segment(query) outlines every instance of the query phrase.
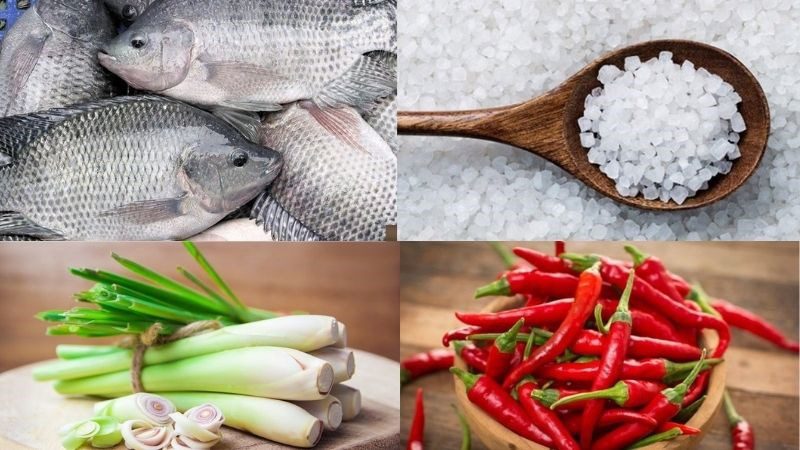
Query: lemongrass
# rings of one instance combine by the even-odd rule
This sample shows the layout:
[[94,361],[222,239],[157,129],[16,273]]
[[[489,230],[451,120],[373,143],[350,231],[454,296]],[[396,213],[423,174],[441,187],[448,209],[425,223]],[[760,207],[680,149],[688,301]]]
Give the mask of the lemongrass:
[[157,426],[143,420],[128,420],[121,425],[121,432],[126,448],[133,450],[160,450],[166,447],[171,441],[174,434],[174,431],[171,425],[161,426]]
[[173,402],[180,411],[186,411],[199,404],[210,403],[218,407],[223,413],[225,417],[225,425],[234,428],[244,431],[263,438],[287,445],[306,448],[312,447],[317,444],[321,437],[323,429],[323,425],[321,421],[293,403],[273,399],[227,394],[196,392],[165,392],[160,394]]
[[173,438],[170,444],[169,450],[204,450],[209,449],[218,443],[218,439],[217,441],[204,442],[196,440],[184,435],[180,435],[176,434]]
[[115,446],[121,442],[122,438],[119,421],[115,418],[111,417],[94,417],[86,420],[72,423],[65,426],[60,429],[59,434],[62,439],[62,446],[67,450],[75,450],[81,448],[87,443],[96,448],[107,448]]
[[353,375],[355,371],[355,364],[354,355],[351,350],[335,348],[336,347],[327,347],[309,353],[312,355],[326,361],[331,364],[334,371],[334,383],[341,383],[350,379]]
[[[165,345],[149,348],[144,355],[144,365],[148,366],[231,349],[255,346],[273,346],[291,348],[302,351],[313,351],[335,343],[340,339],[337,319],[329,316],[311,315],[285,316],[272,319],[225,327],[218,330],[182,339]],[[132,351],[127,350],[74,360],[62,360],[38,366],[33,371],[34,378],[41,381],[50,380],[66,380],[123,371],[130,368]]]
[[109,345],[78,345],[62,344],[56,346],[56,355],[62,359],[76,359],[107,354],[120,352],[125,350],[117,346]]
[[343,411],[343,421],[349,421],[358,416],[361,410],[361,394],[358,389],[342,384],[335,384],[331,390],[330,395],[338,399],[341,403]]
[[130,420],[144,420],[157,425],[165,425],[171,423],[170,415],[176,411],[175,406],[170,402],[162,397],[147,393],[137,393],[127,396],[113,399],[95,404],[94,409],[95,414],[105,416],[113,416],[122,422]]
[[326,430],[336,431],[341,424],[343,417],[343,410],[341,402],[331,395],[321,400],[294,402],[299,406],[315,417],[321,420]]
[[343,323],[339,322],[338,325],[338,339],[334,345],[335,347],[340,348],[347,348],[347,338],[346,327]]
[[[250,347],[209,354],[146,367],[142,370],[141,377],[142,384],[148,392],[184,390],[231,393],[289,400],[313,400],[320,399],[327,395],[333,384],[333,369],[329,363],[297,350],[274,347]],[[109,374],[55,382],[56,392],[67,395],[99,395],[131,391],[130,370]]]
[[185,411],[185,416],[195,424],[210,432],[218,433],[225,420],[224,413],[215,405],[209,403],[205,403]]

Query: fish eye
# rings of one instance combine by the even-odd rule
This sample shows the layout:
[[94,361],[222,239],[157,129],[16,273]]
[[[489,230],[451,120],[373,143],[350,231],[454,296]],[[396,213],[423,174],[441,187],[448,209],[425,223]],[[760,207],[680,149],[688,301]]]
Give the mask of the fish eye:
[[146,46],[146,41],[143,37],[139,36],[134,36],[131,41],[131,46],[136,49],[140,49]]
[[242,167],[248,162],[249,158],[245,152],[241,151],[236,151],[231,154],[229,158],[231,163],[236,167]]
[[135,6],[128,4],[123,7],[122,11],[122,15],[125,20],[133,20],[138,14],[138,12]]

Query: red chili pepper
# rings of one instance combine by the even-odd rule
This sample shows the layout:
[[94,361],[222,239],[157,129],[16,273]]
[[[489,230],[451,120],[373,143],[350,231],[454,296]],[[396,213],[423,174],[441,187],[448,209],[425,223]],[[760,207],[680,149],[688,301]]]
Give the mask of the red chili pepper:
[[486,368],[485,374],[496,381],[499,381],[507,372],[511,364],[511,360],[514,355],[514,351],[517,346],[517,335],[525,320],[520,319],[509,330],[498,337],[490,348]]
[[628,245],[624,247],[625,251],[632,256],[635,269],[637,275],[676,302],[682,302],[685,297],[681,295],[672,283],[672,279],[669,275],[668,271],[661,260],[654,256],[645,254],[632,245]]
[[488,356],[488,351],[485,349],[473,346],[466,345],[464,341],[454,341],[454,351],[468,366],[480,372],[485,372]]
[[[658,425],[671,420],[680,409],[685,393],[701,370],[704,358],[701,358],[683,382],[671,388],[667,388],[657,395],[640,411],[655,419]],[[648,435],[654,430],[653,426],[640,423],[629,423],[616,428],[601,437],[592,444],[592,450],[614,450],[627,447]]]
[[[504,276],[497,280],[476,290],[475,299],[487,296],[509,296],[519,294],[534,294],[554,298],[565,298],[573,296],[578,286],[578,276],[566,273],[548,273],[540,270],[521,269],[507,272]],[[604,297],[612,298],[617,296],[617,292],[609,285],[604,285],[602,290]]]
[[449,370],[456,375],[464,384],[467,390],[467,395],[470,401],[481,409],[502,425],[521,436],[542,445],[549,446],[553,444],[552,440],[532,422],[520,405],[498,384],[486,376],[475,374],[470,374],[458,368],[454,367]]
[[761,317],[745,309],[732,304],[723,300],[718,299],[711,301],[711,305],[722,317],[728,324],[734,327],[739,328],[768,341],[780,348],[788,350],[796,353],[800,352],[800,343],[790,339],[774,326]]
[[[604,428],[621,423],[634,422],[641,422],[655,427],[657,424],[653,418],[635,411],[620,408],[604,410],[598,421],[598,428]],[[573,414],[568,416],[564,419],[564,423],[572,434],[579,434],[581,429],[582,414]]]
[[[670,381],[674,382],[674,378],[689,371],[697,362],[683,363],[676,363],[665,359],[653,358],[654,359],[626,360],[622,366],[621,378],[627,379],[662,381],[670,385]],[[592,382],[597,375],[599,366],[599,361],[578,363],[576,362],[545,365],[538,373],[541,378],[561,381],[584,382]],[[720,362],[721,359],[706,359],[703,364],[703,371]]]
[[[612,315],[608,329],[608,335],[607,344],[601,356],[597,376],[593,382],[592,391],[602,390],[610,387],[619,380],[628,347],[632,324],[632,319],[628,306],[635,275],[633,269],[628,276],[627,283],[620,299],[616,312]],[[604,401],[600,399],[590,401],[586,404],[582,418],[582,424],[580,438],[581,448],[589,448],[595,428],[604,408]],[[600,311],[603,307],[599,305],[596,314],[599,326],[604,329]],[[623,382],[621,386],[628,387]]]
[[[699,360],[701,352],[700,348],[678,342],[639,336],[630,336],[626,353],[631,358],[663,358],[679,362]],[[600,355],[602,351],[607,345],[608,337],[594,330],[584,330],[576,341],[570,348],[573,353],[581,355]]]
[[612,386],[606,388],[577,392],[567,396],[562,396],[556,401],[551,403],[550,407],[554,409],[576,404],[582,405],[586,405],[587,401],[596,400],[602,401],[609,400],[624,408],[633,408],[645,405],[666,386],[662,383],[658,382],[635,380],[620,380]]
[[656,427],[656,433],[662,433],[676,428],[680,430],[682,435],[693,435],[700,434],[701,430],[694,427],[687,426],[687,425],[669,421],[670,422],[665,422]]
[[555,256],[559,256],[560,255],[566,251],[565,244],[566,246],[565,241],[555,241]]
[[580,447],[556,413],[551,410],[534,399],[530,395],[536,386],[533,382],[523,382],[517,389],[518,398],[524,410],[539,428],[549,435],[552,440],[554,445],[557,450],[580,450]]
[[566,317],[547,342],[536,349],[524,362],[509,373],[503,384],[504,388],[509,389],[525,376],[533,373],[543,365],[552,361],[570,347],[577,338],[595,306],[600,295],[602,281],[597,267],[593,267],[581,273],[575,295],[575,299]]
[[516,256],[526,261],[541,271],[551,273],[572,273],[571,271],[569,262],[558,257],[549,255],[548,254],[531,249],[521,247],[517,247],[512,250]]
[[421,376],[441,370],[447,370],[453,365],[454,357],[452,352],[447,349],[435,349],[428,351],[415,354],[401,361],[401,384],[405,384]]
[[542,297],[537,295],[529,294],[524,294],[525,302],[524,307],[528,307],[540,305],[547,302],[548,298],[546,297]]
[[691,285],[683,278],[678,275],[674,274],[670,272],[669,275],[672,281],[673,287],[678,291],[682,298],[686,298],[691,290]]
[[418,388],[416,395],[415,408],[406,449],[407,450],[423,450],[424,426],[425,418],[424,413],[423,390],[422,388]]
[[483,332],[492,331],[484,329],[478,326],[468,326],[448,331],[444,334],[442,339],[442,343],[444,347],[448,347],[450,342],[458,340],[463,340],[467,339],[470,335]]
[[682,406],[685,407],[693,403],[698,399],[706,392],[710,376],[710,372],[702,372],[697,378],[688,391],[685,397]]
[[739,415],[734,406],[727,389],[724,393],[724,405],[731,432],[732,442],[734,450],[753,450],[755,447],[755,439],[754,432],[751,426],[743,417]]
[[[719,342],[712,356],[721,358],[730,343],[730,330],[727,324],[721,319],[708,314],[702,313],[687,307],[684,303],[675,302],[641,278],[636,276],[633,287],[632,298],[645,302],[657,309],[663,314],[681,326],[697,328],[709,328],[715,330],[719,337]],[[619,288],[623,287],[627,281],[627,269],[621,265],[605,262],[601,266],[601,273],[604,280]],[[562,255],[565,259],[570,259],[579,266],[583,267],[590,262],[595,262],[597,257],[587,257],[579,255]]]

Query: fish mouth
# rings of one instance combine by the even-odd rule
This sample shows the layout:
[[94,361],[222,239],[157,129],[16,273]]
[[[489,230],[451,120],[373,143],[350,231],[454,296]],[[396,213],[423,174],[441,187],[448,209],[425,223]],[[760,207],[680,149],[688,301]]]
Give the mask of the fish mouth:
[[97,56],[100,64],[106,67],[111,66],[117,65],[119,61],[118,62],[117,58],[103,51],[99,51]]

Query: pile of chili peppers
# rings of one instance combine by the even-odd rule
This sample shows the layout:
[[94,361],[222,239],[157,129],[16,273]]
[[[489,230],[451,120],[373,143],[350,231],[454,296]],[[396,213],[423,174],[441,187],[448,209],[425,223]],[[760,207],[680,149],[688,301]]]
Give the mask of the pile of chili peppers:
[[[660,260],[631,246],[624,247],[633,259],[630,263],[602,256],[566,253],[559,241],[555,256],[524,248],[514,248],[518,261],[505,254],[507,269],[495,281],[477,289],[476,298],[488,296],[522,296],[526,303],[520,308],[493,313],[455,313],[466,326],[444,333],[443,346],[453,343],[454,352],[469,369],[449,368],[461,380],[471,402],[508,429],[541,445],[563,450],[606,450],[643,447],[652,443],[701,432],[685,424],[704,402],[711,368],[722,360],[731,340],[730,326],[740,328],[789,351],[798,353],[799,345],[757,315],[719,299],[712,299],[699,287],[670,272]],[[438,350],[412,356],[402,362],[404,384],[421,375],[453,366],[453,356]],[[754,449],[753,429],[735,410],[727,392],[724,397],[731,426],[733,449]],[[716,348],[705,350],[700,333],[709,328],[719,336]],[[416,429],[415,449],[422,449],[422,429]]]

